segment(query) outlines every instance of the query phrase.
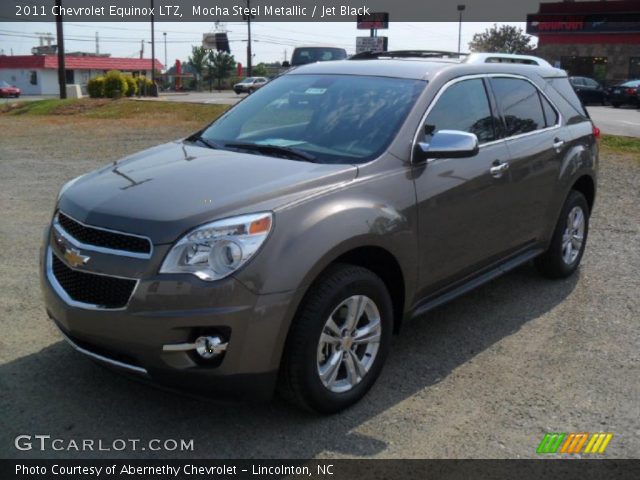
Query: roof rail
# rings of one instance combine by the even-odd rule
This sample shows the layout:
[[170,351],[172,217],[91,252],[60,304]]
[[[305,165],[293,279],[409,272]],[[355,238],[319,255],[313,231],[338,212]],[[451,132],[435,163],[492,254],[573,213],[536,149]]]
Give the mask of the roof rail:
[[396,51],[369,51],[355,54],[348,58],[351,60],[367,60],[383,58],[442,58],[459,59],[467,54],[455,52],[431,50],[400,50]]
[[554,68],[545,60],[536,56],[515,54],[499,53],[472,53],[463,60],[463,63],[471,64],[492,63],[511,63]]

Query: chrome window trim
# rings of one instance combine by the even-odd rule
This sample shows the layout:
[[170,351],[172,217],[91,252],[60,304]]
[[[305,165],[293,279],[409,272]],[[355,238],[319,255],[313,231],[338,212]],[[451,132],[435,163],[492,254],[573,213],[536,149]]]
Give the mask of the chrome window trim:
[[[420,133],[427,118],[437,102],[447,89],[453,85],[462,81],[476,79],[492,78],[499,77],[514,78],[524,80],[532,84],[541,95],[547,100],[558,115],[558,120],[556,124],[550,127],[512,136],[500,138],[492,141],[479,144],[479,149],[508,141],[556,129],[561,127],[563,123],[562,113],[546,94],[532,81],[526,77],[521,75],[502,73],[485,73],[479,74],[467,75],[455,78],[449,81],[442,86],[427,108],[426,112],[422,116],[413,138],[410,159],[410,163],[414,165],[414,146],[417,144]],[[427,163],[429,163],[434,160],[428,160]]]
[[56,255],[59,261],[63,262],[67,268],[84,273],[113,278],[129,280],[135,280],[135,284],[127,303],[122,307],[114,308],[110,308],[95,304],[91,304],[77,301],[72,299],[56,278],[53,271],[53,257],[54,253],[51,247],[48,247],[46,257],[46,275],[49,282],[55,292],[66,304],[70,306],[87,310],[110,311],[121,311],[126,310],[132,297],[134,296],[139,284],[139,279],[110,275],[76,269],[68,265]]
[[71,347],[77,351],[98,361],[117,367],[145,376],[149,376],[148,371],[144,368],[122,362],[96,353],[86,349],[78,345],[64,333],[64,331],[54,322],[63,338]]
[[[148,259],[152,257],[154,248],[153,243],[149,237],[111,229],[104,228],[86,224],[77,220],[71,216],[64,212],[58,211],[55,215],[53,221],[53,226],[58,233],[67,240],[75,247],[80,249],[94,251],[100,253],[122,256],[141,259]],[[142,253],[110,248],[87,244],[78,240],[63,228],[58,219],[60,212],[70,219],[86,228],[88,228],[121,235],[133,237],[149,241],[150,249],[149,253]]]

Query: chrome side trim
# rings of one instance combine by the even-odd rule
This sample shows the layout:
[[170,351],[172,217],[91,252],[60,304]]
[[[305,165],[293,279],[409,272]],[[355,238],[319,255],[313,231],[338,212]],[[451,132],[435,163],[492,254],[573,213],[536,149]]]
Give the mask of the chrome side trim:
[[138,375],[149,376],[148,371],[144,368],[122,362],[90,351],[78,345],[65,334],[55,322],[54,323],[67,343],[77,351],[95,360],[138,374]]
[[84,273],[107,277],[131,280],[135,280],[136,283],[128,300],[124,307],[116,308],[108,308],[104,306],[79,302],[71,298],[58,281],[53,272],[53,256],[54,254],[50,246],[48,247],[46,257],[46,277],[57,295],[68,305],[74,307],[89,310],[118,311],[122,311],[126,309],[130,300],[134,295],[138,287],[139,279],[135,279],[102,274],[94,272],[89,272],[84,270],[80,270],[69,267],[63,260],[63,263],[69,268]]
[[124,250],[114,249],[84,243],[78,240],[65,230],[59,222],[58,218],[59,212],[54,217],[53,222],[53,226],[56,232],[75,247],[81,249],[102,253],[141,259],[148,259],[152,257],[154,245],[150,238],[145,236],[89,225],[83,223],[63,212],[64,215],[86,228],[132,237],[143,239],[149,242],[150,248],[149,253],[144,253],[132,252]]

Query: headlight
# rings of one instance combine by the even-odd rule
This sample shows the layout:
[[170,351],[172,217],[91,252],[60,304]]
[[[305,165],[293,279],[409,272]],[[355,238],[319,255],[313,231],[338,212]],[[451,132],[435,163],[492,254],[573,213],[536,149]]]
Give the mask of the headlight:
[[266,239],[272,227],[272,213],[260,213],[225,219],[200,226],[186,235],[175,244],[163,262],[160,273],[190,273],[203,280],[210,281],[221,279],[233,273],[245,264],[259,249]]
[[59,201],[61,197],[64,193],[66,191],[74,184],[84,176],[85,175],[81,175],[69,181],[62,186],[58,194],[57,200],[58,199]]

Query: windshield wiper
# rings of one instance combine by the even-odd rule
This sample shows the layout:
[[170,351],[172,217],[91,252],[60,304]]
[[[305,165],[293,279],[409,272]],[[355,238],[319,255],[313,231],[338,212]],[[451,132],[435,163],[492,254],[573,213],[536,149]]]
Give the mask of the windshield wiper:
[[222,149],[223,147],[224,146],[220,145],[213,141],[207,139],[201,135],[194,135],[196,136],[189,137],[186,141],[193,142],[199,142],[212,149]]
[[241,150],[254,151],[268,155],[281,156],[288,158],[302,160],[314,163],[317,158],[313,155],[299,149],[288,147],[266,144],[261,144],[245,142],[231,142],[229,143],[225,143],[222,148],[228,148]]

